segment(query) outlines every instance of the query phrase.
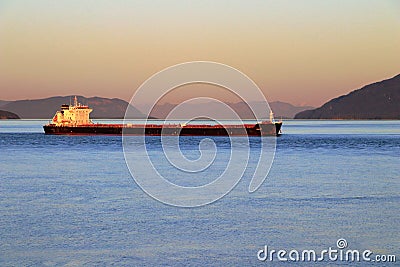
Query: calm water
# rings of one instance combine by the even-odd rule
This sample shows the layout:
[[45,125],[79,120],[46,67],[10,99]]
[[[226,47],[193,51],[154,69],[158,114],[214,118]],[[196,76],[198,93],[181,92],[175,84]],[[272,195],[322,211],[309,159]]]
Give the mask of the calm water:
[[[262,262],[257,260],[257,251],[267,245],[272,249],[312,249],[319,251],[336,246],[336,239],[346,238],[350,249],[371,250],[377,254],[395,254],[400,262],[400,121],[284,121],[284,135],[278,138],[275,160],[268,177],[259,190],[252,194],[246,192],[251,178],[248,172],[230,194],[213,204],[198,208],[177,208],[162,204],[146,195],[134,182],[125,164],[120,137],[112,136],[44,136],[41,126],[47,121],[23,121],[0,121],[0,266],[82,266],[141,266],[145,265],[248,266],[280,265],[276,262]],[[189,157],[198,155],[199,137],[186,137],[181,140],[183,152]],[[154,159],[163,158],[156,136],[148,145]],[[227,143],[226,138],[214,138],[217,145]],[[217,152],[223,156],[229,152],[223,145]],[[257,155],[257,141],[252,139],[251,144]],[[339,264],[330,262],[315,264],[319,266]],[[256,162],[257,156],[250,158],[250,166]],[[387,263],[376,266],[396,266]]]

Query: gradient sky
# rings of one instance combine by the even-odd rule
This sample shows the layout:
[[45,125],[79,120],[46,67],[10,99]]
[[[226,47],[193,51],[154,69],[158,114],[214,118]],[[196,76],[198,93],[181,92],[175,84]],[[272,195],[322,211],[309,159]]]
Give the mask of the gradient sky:
[[6,1],[2,0],[0,6],[0,99],[7,100],[40,98],[49,96],[77,94],[88,96],[118,97],[129,101],[133,93],[147,78],[166,67],[183,62],[197,60],[210,60],[230,65],[245,73],[260,86],[269,101],[279,100],[297,104],[318,106],[332,98],[358,88],[368,83],[392,77],[400,72],[400,1],[367,0],[353,1],[349,0],[343,1],[316,0],[312,1],[165,1]]

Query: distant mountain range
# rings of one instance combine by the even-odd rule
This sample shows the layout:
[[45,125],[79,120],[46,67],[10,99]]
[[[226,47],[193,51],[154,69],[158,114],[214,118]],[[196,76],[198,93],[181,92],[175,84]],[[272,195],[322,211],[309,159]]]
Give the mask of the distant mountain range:
[[10,112],[2,110],[0,110],[0,119],[20,119],[20,118],[17,114]]
[[[62,104],[69,104],[73,100],[73,96],[58,96],[43,99],[8,101],[0,101],[0,109],[18,114],[23,119],[51,119],[57,110],[59,110]],[[93,112],[91,114],[91,118],[124,118],[125,112],[129,102],[116,98],[110,99],[109,98],[95,97],[88,98],[81,96],[77,96],[80,103],[88,105],[93,108]],[[144,115],[134,107],[132,107],[133,113],[134,114],[132,118],[144,118]]]
[[295,115],[295,119],[400,119],[400,74],[392,78],[367,85],[346,95],[341,96],[331,100],[320,107],[315,109],[303,111]]
[[[0,109],[17,114],[23,119],[50,119],[60,107],[63,104],[68,104],[73,100],[73,96],[58,96],[42,99],[28,100],[6,101],[0,100]],[[110,98],[94,97],[88,98],[81,96],[77,96],[79,102],[87,105],[92,108],[91,118],[124,118],[126,107],[128,106],[128,102],[117,98],[109,99]],[[297,107],[290,104],[278,101],[270,103],[271,108],[274,112],[276,118],[293,118],[296,113],[303,110],[313,108],[308,106],[302,107]],[[190,104],[190,110],[193,116],[199,115],[206,105],[207,109],[215,109],[217,113],[221,115],[219,119],[229,118],[229,115],[213,103],[204,103],[200,104]],[[149,117],[164,119],[168,114],[177,104],[167,104],[157,105]],[[253,118],[251,111],[246,103],[226,103],[237,112],[242,119],[249,119]],[[133,118],[143,118],[146,116],[133,106],[134,114]],[[261,109],[265,107],[262,102],[251,102],[250,105],[256,109]],[[184,117],[188,117],[186,112]]]
[[275,101],[269,103],[271,109],[273,110],[275,118],[281,118],[292,119],[298,113],[305,110],[313,109],[315,107],[309,106],[295,106],[285,102]]
[[[392,78],[367,85],[346,95],[341,96],[333,99],[318,108],[306,106],[301,107],[278,101],[269,103],[271,108],[275,114],[275,118],[316,119],[400,119],[400,74]],[[17,118],[18,116],[23,119],[50,119],[62,104],[69,104],[74,96],[57,96],[44,99],[26,100],[8,101],[0,100],[0,118]],[[78,101],[89,106],[94,109],[90,116],[93,118],[123,118],[128,104],[126,101],[116,98],[110,99],[108,98],[96,97],[87,98],[82,96],[78,96]],[[181,117],[197,117],[205,107],[214,111],[219,115],[219,119],[229,119],[229,113],[214,102],[208,103],[189,103],[190,107]],[[264,108],[263,102],[252,102],[248,105],[243,102],[237,103],[226,103],[243,119],[252,119],[253,115],[249,107],[250,104],[255,110],[260,110]],[[156,105],[149,117],[164,119],[176,106],[176,104],[165,103]],[[143,118],[146,116],[137,109],[142,107],[132,107],[134,114],[131,118]]]

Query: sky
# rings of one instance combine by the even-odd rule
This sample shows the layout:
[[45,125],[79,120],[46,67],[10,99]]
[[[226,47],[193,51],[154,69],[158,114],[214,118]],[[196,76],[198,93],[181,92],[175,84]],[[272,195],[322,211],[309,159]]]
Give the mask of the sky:
[[[261,89],[269,102],[279,100],[298,105],[319,106],[331,99],[373,82],[392,77],[400,73],[400,1],[362,0],[255,1],[188,1],[166,0],[154,1],[83,1],[28,1],[2,1],[0,3],[0,100],[31,99],[74,94],[87,96],[116,97],[129,101],[137,88],[152,75],[169,66],[190,61],[215,61],[234,67],[249,76]],[[212,87],[188,86],[187,90],[181,90],[169,98],[169,102],[178,102],[192,93],[207,96],[212,92]],[[215,95],[225,96],[224,89]]]

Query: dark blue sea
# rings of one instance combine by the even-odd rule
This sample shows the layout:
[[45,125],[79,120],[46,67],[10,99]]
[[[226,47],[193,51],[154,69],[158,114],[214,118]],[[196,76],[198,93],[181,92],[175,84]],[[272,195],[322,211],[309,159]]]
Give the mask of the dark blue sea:
[[[321,251],[330,247],[338,249],[337,239],[347,240],[347,249],[370,250],[375,255],[396,255],[397,263],[329,261],[295,263],[304,266],[356,265],[361,266],[397,266],[400,261],[400,121],[284,121],[283,133],[277,140],[275,158],[267,178],[255,193],[247,192],[251,177],[247,171],[236,187],[223,198],[211,204],[194,208],[180,208],[164,204],[150,197],[133,180],[125,161],[120,136],[59,136],[43,135],[42,126],[47,121],[35,120],[0,121],[0,266],[266,266],[287,265],[294,262],[260,261],[257,256],[258,251],[266,247],[276,250],[310,250]],[[189,157],[198,155],[200,137],[182,137],[180,141],[183,152]],[[148,140],[148,148],[154,160],[164,157],[157,137]],[[230,149],[226,137],[213,138],[217,146],[217,155],[224,159]],[[251,147],[257,155],[257,140],[250,139]],[[258,157],[250,157],[249,165],[255,164]]]

